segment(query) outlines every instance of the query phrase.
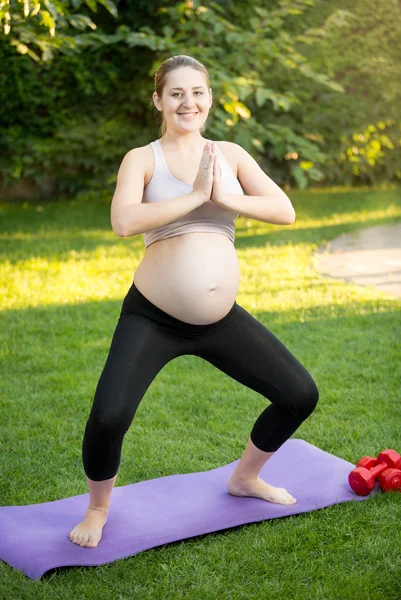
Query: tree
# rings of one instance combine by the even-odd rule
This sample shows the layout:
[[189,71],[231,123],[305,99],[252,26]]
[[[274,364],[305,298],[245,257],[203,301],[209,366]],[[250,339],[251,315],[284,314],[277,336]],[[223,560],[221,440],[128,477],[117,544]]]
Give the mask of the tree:
[[[27,54],[37,62],[49,60],[53,58],[55,50],[80,50],[95,43],[99,38],[95,36],[83,35],[79,33],[89,28],[95,31],[97,27],[85,9],[89,9],[92,13],[96,13],[99,5],[103,6],[115,19],[118,14],[116,6],[113,0],[45,0],[41,2],[37,0],[0,0],[0,23],[3,27],[3,31],[9,42],[21,54]],[[104,38],[104,34],[101,34],[100,39]]]
[[[341,57],[344,51],[351,52],[352,30],[356,17],[342,6],[336,11],[337,0],[265,0],[260,2],[224,0],[202,3],[198,0],[134,0],[121,0],[115,17],[102,6],[96,16],[97,29],[87,32],[88,21],[72,18],[76,11],[88,18],[95,5],[77,0],[63,3],[69,9],[60,18],[53,37],[46,31],[43,24],[30,22],[13,34],[20,43],[41,49],[40,61],[15,53],[18,44],[11,47],[9,34],[0,37],[0,60],[7,65],[8,83],[0,83],[0,101],[3,107],[5,128],[0,150],[5,157],[0,173],[9,184],[27,176],[44,189],[43,179],[53,182],[52,194],[65,191],[72,194],[85,187],[113,185],[120,160],[129,148],[147,143],[156,136],[155,112],[149,110],[154,72],[161,61],[175,54],[188,54],[197,58],[209,69],[216,101],[212,109],[207,132],[209,137],[234,141],[246,148],[279,183],[307,187],[311,182],[337,180],[344,172],[351,182],[358,182],[360,176],[353,170],[352,157],[347,155],[348,140],[357,122],[366,128],[373,122],[355,118],[357,105],[361,100],[341,73]],[[373,0],[355,0],[358,14],[370,18]],[[364,176],[370,177],[379,163],[367,166]],[[364,100],[367,114],[370,97],[366,92]],[[362,67],[359,63],[353,73],[358,76]],[[341,32],[346,33],[341,44]]]

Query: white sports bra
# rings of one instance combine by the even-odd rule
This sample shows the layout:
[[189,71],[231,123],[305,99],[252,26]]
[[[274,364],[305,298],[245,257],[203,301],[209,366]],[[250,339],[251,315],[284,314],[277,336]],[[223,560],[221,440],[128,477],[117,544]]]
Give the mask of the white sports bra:
[[[154,242],[192,232],[205,232],[220,233],[229,237],[233,244],[235,239],[235,228],[234,221],[239,215],[216,205],[209,200],[192,211],[172,222],[143,234],[146,248]],[[168,168],[159,139],[150,143],[154,153],[155,164],[153,176],[144,190],[143,197],[143,202],[147,203],[167,200],[190,193],[194,189],[192,185],[178,180],[172,176]],[[216,144],[218,159],[222,174],[221,179],[226,192],[236,194],[244,194],[242,188],[231,167]]]

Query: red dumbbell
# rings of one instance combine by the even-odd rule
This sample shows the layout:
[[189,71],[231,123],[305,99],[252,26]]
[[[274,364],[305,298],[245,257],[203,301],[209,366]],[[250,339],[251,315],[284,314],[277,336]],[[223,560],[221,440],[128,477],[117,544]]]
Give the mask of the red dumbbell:
[[389,468],[384,471],[379,477],[379,485],[381,489],[385,492],[393,490],[401,489],[401,470],[396,468]]
[[[385,491],[392,489],[392,479],[394,479],[394,473],[388,473],[384,476],[384,471],[398,471],[401,477],[401,457],[395,450],[387,449],[380,453],[376,460],[374,457],[364,457],[357,463],[356,468],[352,470],[348,477],[349,484],[351,488],[356,494],[364,496],[368,495],[375,488],[375,481],[378,476],[383,475],[379,480],[380,487]],[[390,480],[386,479],[390,474]]]

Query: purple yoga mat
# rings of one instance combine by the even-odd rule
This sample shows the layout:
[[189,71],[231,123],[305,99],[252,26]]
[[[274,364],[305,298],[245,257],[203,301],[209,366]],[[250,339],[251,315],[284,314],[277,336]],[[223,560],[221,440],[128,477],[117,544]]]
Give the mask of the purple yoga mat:
[[348,474],[354,468],[353,464],[326,452],[302,440],[290,438],[261,469],[260,477],[275,486],[284,487],[298,500],[292,507],[273,504],[257,498],[231,496],[227,490],[227,482],[239,460],[209,471],[167,476],[114,488],[111,507],[101,542],[97,548],[82,548],[68,540],[68,533],[82,519],[88,504],[88,494],[40,504],[0,507],[0,559],[24,573],[32,579],[39,579],[47,570],[64,566],[93,566],[109,563],[167,543],[240,525],[311,511],[341,502],[366,499],[354,494],[348,484]]

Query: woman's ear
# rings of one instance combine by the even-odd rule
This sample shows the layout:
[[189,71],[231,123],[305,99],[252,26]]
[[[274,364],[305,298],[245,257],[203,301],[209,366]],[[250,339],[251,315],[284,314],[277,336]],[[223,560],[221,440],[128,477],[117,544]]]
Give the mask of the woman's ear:
[[152,96],[153,102],[157,110],[162,111],[161,103],[159,98],[156,92],[154,92]]

